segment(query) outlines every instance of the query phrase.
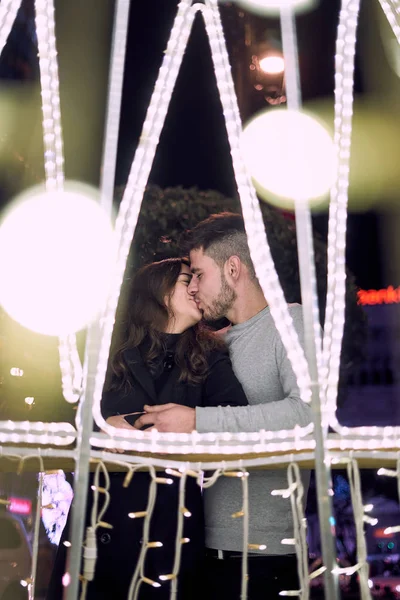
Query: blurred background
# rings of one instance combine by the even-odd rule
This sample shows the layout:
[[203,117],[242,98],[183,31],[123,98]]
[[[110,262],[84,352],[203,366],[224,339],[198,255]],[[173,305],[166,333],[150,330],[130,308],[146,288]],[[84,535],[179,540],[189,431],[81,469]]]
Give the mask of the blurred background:
[[[350,426],[400,424],[399,384],[400,340],[400,222],[398,148],[400,129],[400,51],[378,2],[362,2],[356,58],[355,103],[347,243],[347,264],[353,276],[352,290],[367,318],[368,335],[362,342],[363,356],[355,360],[342,382],[339,422]],[[178,235],[212,212],[239,209],[229,150],[204,23],[197,15],[155,159],[129,260],[127,279],[138,264],[176,252]],[[99,181],[114,0],[55,0],[66,177],[98,186]],[[39,78],[33,0],[24,0],[0,61],[0,219],[14,196],[21,191],[44,180]],[[0,307],[0,419],[74,422],[75,410],[62,399],[56,339],[32,333],[10,319]],[[177,0],[134,0],[130,14],[116,180],[115,213],[122,194],[176,11]],[[279,19],[255,16],[231,2],[223,2],[221,13],[241,115],[244,124],[261,110],[285,106],[286,95]],[[335,44],[340,0],[320,0],[314,9],[297,16],[298,45],[303,102],[306,108],[332,130]],[[362,475],[364,500],[373,504],[377,525],[365,525],[374,596],[400,598],[400,537],[382,535],[387,524],[397,523],[400,515],[395,481],[365,470]],[[0,497],[10,502],[2,513],[0,541],[0,558],[8,553],[11,542],[22,548],[21,554],[30,552],[38,475],[0,473]],[[60,474],[45,478],[50,508],[43,511],[39,594],[44,592],[54,552],[71,497],[71,474]],[[348,482],[344,473],[337,471],[334,476],[335,502],[338,530],[338,553],[344,565],[354,563],[355,541]],[[288,239],[293,239],[293,214],[285,209],[273,209],[263,201],[262,206],[276,260],[284,269],[285,253],[280,254],[278,231],[288,230]],[[308,506],[310,562],[317,565],[320,553],[315,497],[312,488]],[[318,251],[322,258],[327,231],[326,201],[312,213]],[[357,581],[349,578],[342,581],[345,596],[358,598]],[[322,582],[315,581],[314,595],[322,595]],[[83,353],[85,334],[79,333],[79,345]],[[6,599],[6,588],[0,589],[0,600]],[[123,324],[123,292],[119,312]],[[270,139],[269,152],[274,153],[274,139]]]

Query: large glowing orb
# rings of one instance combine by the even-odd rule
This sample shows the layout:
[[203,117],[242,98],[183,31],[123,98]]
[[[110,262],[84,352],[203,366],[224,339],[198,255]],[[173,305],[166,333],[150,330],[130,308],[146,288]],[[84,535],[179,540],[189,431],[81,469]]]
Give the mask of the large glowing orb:
[[280,9],[283,8],[289,8],[296,12],[300,12],[312,9],[316,6],[318,0],[237,0],[237,4],[238,4],[249,11],[264,15],[279,15]]
[[258,192],[263,199],[287,208],[292,208],[295,200],[304,200],[313,205],[319,204],[326,195],[336,176],[336,154],[331,134],[316,119],[302,112],[277,109],[270,109],[259,114],[245,127],[242,137],[242,146],[243,156]]
[[33,188],[15,200],[0,225],[0,302],[9,315],[24,326],[37,332],[50,335],[62,335],[80,330],[92,320],[103,306],[108,292],[110,277],[115,258],[114,236],[110,220],[95,199],[94,191],[86,186],[68,185],[65,191],[47,192],[40,188]]

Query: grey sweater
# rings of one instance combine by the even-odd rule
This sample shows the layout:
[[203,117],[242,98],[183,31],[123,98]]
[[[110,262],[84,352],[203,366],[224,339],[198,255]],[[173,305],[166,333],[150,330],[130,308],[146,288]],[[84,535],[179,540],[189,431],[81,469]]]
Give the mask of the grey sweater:
[[[295,376],[268,307],[247,321],[229,328],[225,336],[234,370],[243,387],[250,405],[243,407],[196,407],[196,430],[202,433],[214,431],[221,432],[253,432],[261,429],[270,430],[291,429],[297,424],[303,427],[312,421],[311,408],[301,400]],[[271,491],[288,487],[286,470],[273,470],[251,471],[249,479],[249,544],[267,544],[266,554],[284,554],[294,552],[294,547],[281,544],[282,538],[293,538],[293,524],[289,499],[283,499],[279,496],[271,496]],[[206,546],[216,549],[242,551],[242,518],[233,519],[232,514],[242,509],[242,489],[240,480],[221,477],[215,484],[204,492],[206,531]],[[304,342],[301,306],[295,304],[288,307],[302,346]],[[304,471],[302,475],[306,496],[309,480],[309,472]]]

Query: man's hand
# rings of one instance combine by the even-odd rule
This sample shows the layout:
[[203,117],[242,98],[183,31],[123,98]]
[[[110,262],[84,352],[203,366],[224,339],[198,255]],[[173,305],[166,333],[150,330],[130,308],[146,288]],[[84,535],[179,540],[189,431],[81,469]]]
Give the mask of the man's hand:
[[125,420],[124,416],[128,416],[126,415],[116,415],[109,417],[106,419],[106,423],[111,426],[116,428],[125,429],[129,429],[131,430],[135,428],[132,426]]
[[152,425],[156,429],[161,432],[191,433],[195,428],[195,409],[172,403],[167,403],[169,404],[152,406],[144,405],[145,414],[138,418],[135,423],[135,428],[140,429],[144,426]]

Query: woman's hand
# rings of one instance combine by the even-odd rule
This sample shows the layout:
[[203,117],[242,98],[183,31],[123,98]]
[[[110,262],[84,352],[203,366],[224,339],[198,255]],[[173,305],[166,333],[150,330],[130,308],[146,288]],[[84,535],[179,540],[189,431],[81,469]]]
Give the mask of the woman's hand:
[[[106,419],[107,424],[118,429],[125,429],[134,430],[135,428],[133,427],[125,420],[124,415],[114,415]],[[109,449],[107,450],[113,453],[124,453],[124,449]],[[107,433],[104,430],[103,433]]]
[[116,415],[109,417],[106,419],[106,423],[111,426],[116,428],[134,430],[135,428],[128,423],[125,419],[125,415]]

